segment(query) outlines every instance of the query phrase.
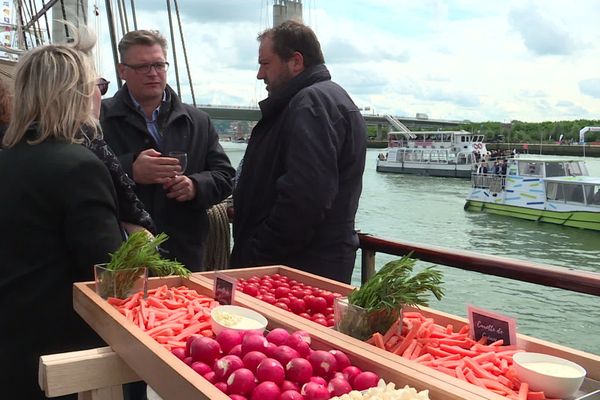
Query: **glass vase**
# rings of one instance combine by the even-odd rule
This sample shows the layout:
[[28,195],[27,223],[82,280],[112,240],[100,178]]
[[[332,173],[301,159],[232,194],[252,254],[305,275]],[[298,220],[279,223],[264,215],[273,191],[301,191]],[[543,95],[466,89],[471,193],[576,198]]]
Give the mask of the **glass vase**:
[[348,335],[360,340],[364,341],[370,338],[374,332],[379,332],[384,335],[392,324],[401,317],[401,308],[391,311],[383,310],[369,311],[362,307],[350,304],[347,297],[340,297],[335,299],[334,304],[334,313],[335,329],[340,332]]
[[94,267],[96,293],[103,298],[113,297],[121,299],[125,299],[132,295],[141,291],[145,298],[147,294],[147,289],[148,269],[143,267],[128,269],[110,270],[106,268],[106,264],[97,264]]

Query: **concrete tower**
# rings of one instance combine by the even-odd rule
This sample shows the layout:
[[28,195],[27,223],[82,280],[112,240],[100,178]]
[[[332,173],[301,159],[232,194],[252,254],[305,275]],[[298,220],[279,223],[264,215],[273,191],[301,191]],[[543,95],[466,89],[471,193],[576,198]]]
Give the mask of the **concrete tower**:
[[273,27],[277,26],[287,20],[294,20],[302,23],[302,0],[274,0],[273,11]]

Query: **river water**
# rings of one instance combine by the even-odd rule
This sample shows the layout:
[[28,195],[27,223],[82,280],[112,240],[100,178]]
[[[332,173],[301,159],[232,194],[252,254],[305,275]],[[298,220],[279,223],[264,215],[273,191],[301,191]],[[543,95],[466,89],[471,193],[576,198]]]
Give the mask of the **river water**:
[[[470,187],[469,180],[380,173],[375,171],[376,156],[381,150],[369,148],[363,182],[363,190],[356,222],[357,230],[387,239],[421,243],[520,259],[557,266],[600,272],[600,233],[596,232],[481,213],[464,212],[463,206]],[[438,266],[444,273],[445,297],[439,302],[432,297],[430,307],[466,318],[466,305],[470,304],[517,318],[518,332],[600,355],[600,298],[596,297],[443,266]],[[600,176],[600,159],[586,158],[591,175]],[[243,156],[243,151],[227,150],[233,165],[237,165]],[[377,268],[397,257],[378,253],[376,260]],[[360,285],[360,251],[353,278],[354,285]],[[432,264],[418,263],[418,269]]]

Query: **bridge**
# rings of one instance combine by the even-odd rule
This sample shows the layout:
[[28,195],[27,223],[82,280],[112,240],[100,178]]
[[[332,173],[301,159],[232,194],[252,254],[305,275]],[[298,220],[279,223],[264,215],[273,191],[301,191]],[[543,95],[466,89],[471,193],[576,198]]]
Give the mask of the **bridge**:
[[[362,113],[367,125],[373,125],[377,126],[377,137],[381,139],[382,135],[383,127],[391,127],[395,129],[394,125],[390,120],[396,120],[400,122],[410,130],[427,130],[450,129],[455,128],[466,121],[435,119],[424,118],[420,116],[412,117],[395,116],[392,118],[388,115]],[[257,107],[232,106],[202,105],[198,105],[198,108],[208,113],[212,120],[247,121],[258,121],[261,117],[261,110]]]

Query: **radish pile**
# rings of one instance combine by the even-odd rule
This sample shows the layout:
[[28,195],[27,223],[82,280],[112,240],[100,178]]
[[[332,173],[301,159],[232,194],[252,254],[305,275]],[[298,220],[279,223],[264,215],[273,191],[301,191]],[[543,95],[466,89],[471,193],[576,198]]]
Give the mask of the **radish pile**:
[[243,333],[231,330],[223,330],[214,339],[195,334],[189,337],[185,346],[171,351],[198,373],[234,400],[325,400],[351,392],[352,390],[361,391],[377,386],[379,378],[375,373],[361,370],[351,364],[347,356],[339,350],[313,350],[310,346],[310,337],[306,332],[300,331],[290,333],[284,329],[275,328],[266,335],[256,332]]
[[275,274],[267,275],[260,278],[256,276],[246,279],[239,279],[237,283],[237,289],[244,293],[283,309],[328,327],[334,326],[334,315],[333,306],[335,297],[342,297],[341,294],[320,289],[289,278],[289,277],[277,273]]

